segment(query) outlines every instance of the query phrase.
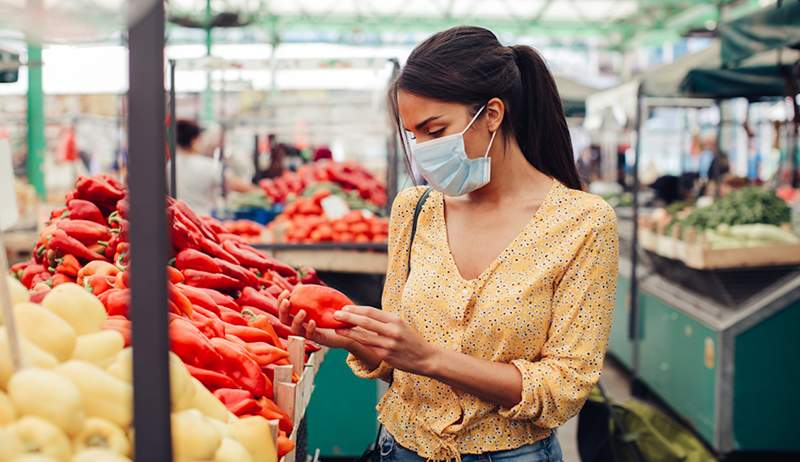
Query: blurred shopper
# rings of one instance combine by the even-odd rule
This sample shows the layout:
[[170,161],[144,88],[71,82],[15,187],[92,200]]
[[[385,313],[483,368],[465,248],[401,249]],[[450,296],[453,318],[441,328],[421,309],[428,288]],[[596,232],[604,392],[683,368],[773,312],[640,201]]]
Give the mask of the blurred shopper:
[[278,143],[275,134],[269,134],[267,138],[266,154],[267,162],[265,168],[262,162],[258,162],[256,174],[254,178],[254,183],[266,178],[276,178],[282,175],[285,169],[286,150],[285,145]]
[[401,134],[411,138],[412,160],[433,189],[413,188],[400,192],[393,205],[389,241],[389,262],[381,309],[361,306],[346,307],[334,316],[354,327],[335,330],[317,329],[302,310],[290,320],[284,293],[279,314],[295,333],[350,352],[348,363],[357,376],[392,381],[378,406],[383,432],[379,443],[382,461],[411,462],[454,459],[469,462],[484,460],[561,462],[561,451],[553,430],[577,413],[600,376],[611,324],[618,264],[617,229],[614,211],[602,198],[583,192],[573,157],[570,137],[555,82],[540,54],[528,46],[502,46],[493,32],[477,27],[458,27],[433,35],[414,49],[391,87],[390,96]]
[[[176,144],[177,148],[176,159],[177,198],[185,201],[196,211],[201,214],[210,214],[215,208],[222,195],[222,164],[203,154],[200,149],[202,130],[196,122],[187,120],[177,120],[176,125]],[[251,184],[227,174],[225,180],[225,185],[228,191],[247,192],[254,188]]]

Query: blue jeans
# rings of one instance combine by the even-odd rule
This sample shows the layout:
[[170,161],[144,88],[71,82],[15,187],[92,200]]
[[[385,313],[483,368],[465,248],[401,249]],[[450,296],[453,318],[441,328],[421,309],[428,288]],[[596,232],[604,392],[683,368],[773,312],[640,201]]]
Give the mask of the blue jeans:
[[[563,462],[562,452],[554,431],[550,436],[535,443],[523,446],[515,449],[491,452],[480,454],[465,454],[460,457],[463,462]],[[381,462],[426,462],[424,458],[397,443],[392,435],[384,430],[380,440],[380,448]]]

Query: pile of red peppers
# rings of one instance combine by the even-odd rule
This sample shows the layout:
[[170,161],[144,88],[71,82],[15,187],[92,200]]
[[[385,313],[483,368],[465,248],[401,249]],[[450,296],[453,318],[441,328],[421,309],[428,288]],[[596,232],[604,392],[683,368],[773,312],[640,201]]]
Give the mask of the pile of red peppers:
[[[288,433],[292,431],[292,419],[272,401],[272,380],[275,366],[289,364],[286,340],[292,331],[278,319],[277,296],[285,290],[292,291],[298,284],[321,284],[316,272],[309,268],[295,269],[254,248],[237,235],[228,233],[221,223],[209,217],[197,215],[182,201],[169,198],[167,211],[174,254],[167,269],[168,283],[169,331],[172,349],[186,364],[191,374],[206,386],[237,416],[256,415],[278,420],[282,431]],[[12,272],[31,292],[31,301],[40,302],[51,288],[66,282],[75,282],[99,297],[109,315],[105,328],[119,331],[130,345],[128,266],[129,257],[128,228],[129,205],[125,186],[113,177],[102,175],[78,178],[74,190],[67,195],[65,207],[53,211],[35,246],[32,259],[12,267]],[[320,347],[307,340],[306,353],[316,351]]]

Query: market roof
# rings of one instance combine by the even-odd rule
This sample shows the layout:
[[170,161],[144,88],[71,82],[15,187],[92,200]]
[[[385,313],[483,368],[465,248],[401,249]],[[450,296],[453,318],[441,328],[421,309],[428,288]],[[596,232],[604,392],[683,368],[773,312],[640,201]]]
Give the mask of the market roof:
[[800,1],[784,1],[782,5],[767,8],[735,20],[720,24],[719,33],[722,43],[721,53],[723,62],[726,66],[735,65],[740,61],[758,53],[784,47],[800,48]]

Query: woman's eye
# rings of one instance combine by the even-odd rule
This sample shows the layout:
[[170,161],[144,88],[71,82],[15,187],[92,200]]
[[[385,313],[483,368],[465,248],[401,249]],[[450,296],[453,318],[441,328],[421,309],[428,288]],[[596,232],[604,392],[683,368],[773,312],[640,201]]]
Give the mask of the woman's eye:
[[445,129],[444,126],[443,128],[430,132],[429,131],[429,136],[433,137],[437,137],[442,135],[444,133]]

